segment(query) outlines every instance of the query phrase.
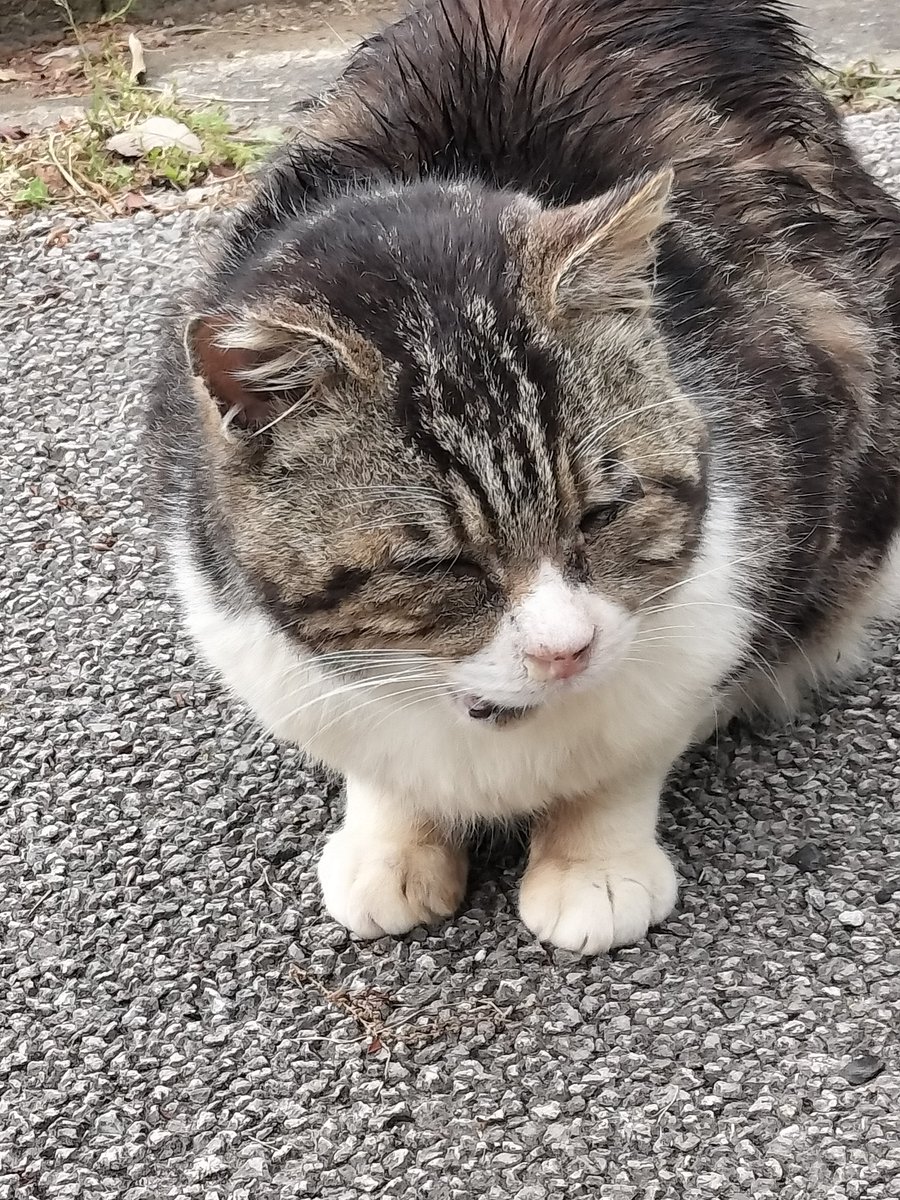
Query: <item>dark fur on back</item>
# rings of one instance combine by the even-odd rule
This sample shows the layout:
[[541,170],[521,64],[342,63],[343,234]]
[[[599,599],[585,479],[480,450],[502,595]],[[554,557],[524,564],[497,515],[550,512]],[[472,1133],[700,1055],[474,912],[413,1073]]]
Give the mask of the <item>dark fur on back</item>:
[[[673,165],[677,176],[672,219],[662,236],[656,270],[657,317],[678,382],[697,397],[709,432],[705,472],[723,495],[733,487],[749,559],[748,602],[759,614],[752,653],[782,659],[799,639],[825,631],[881,562],[900,519],[900,424],[898,418],[898,345],[900,341],[900,213],[860,166],[842,135],[838,119],[809,78],[809,59],[796,30],[777,4],[741,0],[444,0],[426,5],[359,48],[339,83],[305,114],[302,132],[270,169],[256,197],[236,222],[200,302],[214,311],[259,287],[260,262],[283,263],[294,282],[309,275],[309,288],[348,326],[359,331],[402,371],[411,369],[391,317],[403,300],[403,283],[392,277],[386,239],[396,213],[370,228],[356,228],[341,204],[362,192],[424,183],[476,185],[485,202],[464,243],[445,242],[446,230],[422,200],[409,210],[408,241],[420,233],[421,261],[409,269],[437,306],[452,307],[458,276],[498,298],[505,268],[491,211],[495,192],[521,192],[551,206],[585,201],[639,173]],[[220,523],[201,469],[192,483],[163,447],[158,490],[179,493],[194,507],[194,537],[208,567],[225,579],[229,556],[210,529]],[[535,356],[511,303],[503,322],[518,370],[536,375],[551,436],[555,416],[552,360]],[[150,421],[157,444],[195,441],[188,403],[172,401],[170,381],[158,394]],[[311,258],[293,263],[289,249],[295,229],[333,205]],[[511,392],[507,408],[493,409],[494,437],[501,435],[516,402]],[[420,448],[429,437],[414,398],[407,420],[419,424]],[[455,418],[464,422],[466,400],[458,397]],[[270,289],[279,267],[266,267]],[[185,370],[174,350],[173,371]],[[438,471],[440,447],[430,447]]]
[[853,222],[879,249],[896,235],[897,212],[861,170],[843,140],[836,114],[808,76],[811,64],[796,28],[777,3],[735,0],[719,5],[700,0],[496,0],[445,0],[425,5],[359,48],[338,85],[308,117],[309,135],[293,144],[234,234],[235,248],[254,246],[260,234],[357,179],[477,178],[490,187],[522,190],[554,205],[587,199],[630,175],[673,163],[681,190],[713,204],[720,214],[766,216],[776,229],[818,224],[820,237],[834,220],[814,222],[818,189],[828,174],[830,192],[847,192],[858,215],[875,223]]

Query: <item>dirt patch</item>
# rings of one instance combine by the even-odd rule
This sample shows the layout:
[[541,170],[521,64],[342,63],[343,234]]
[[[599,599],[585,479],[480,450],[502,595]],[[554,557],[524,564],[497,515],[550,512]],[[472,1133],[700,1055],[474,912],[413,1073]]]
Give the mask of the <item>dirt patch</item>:
[[[157,30],[170,39],[170,45],[188,55],[195,47],[204,52],[224,53],[246,48],[248,36],[263,50],[284,48],[286,43],[314,44],[318,38],[354,41],[397,14],[401,4],[384,0],[315,0],[287,5],[243,5],[232,0],[146,0],[133,6],[122,19],[103,18],[103,0],[76,0],[72,5],[73,13],[86,38],[98,38],[113,31],[134,30],[146,36],[148,30]],[[20,62],[31,53],[43,53],[69,40],[64,11],[50,0],[42,0],[22,6],[13,0],[0,0],[0,65]],[[125,7],[115,0],[105,0],[110,14]]]
[[70,30],[61,30],[26,49],[0,44],[0,113],[14,114],[19,119],[33,101],[76,102],[90,95],[92,84],[86,61],[104,54],[114,57],[126,52],[129,34],[136,33],[144,47],[149,78],[156,81],[171,74],[185,78],[196,64],[207,65],[255,56],[297,54],[309,60],[330,54],[339,56],[396,15],[398,4],[379,0],[363,0],[341,4],[311,3],[307,5],[245,7],[229,13],[206,13],[202,21],[176,23],[171,17],[159,17],[151,22],[79,23],[77,40]]
[[[398,10],[394,0],[355,0],[345,3],[246,6],[229,12],[204,11],[202,19],[189,21],[161,15],[173,8],[164,5],[155,21],[79,22],[77,38],[70,28],[26,49],[13,50],[5,36],[0,47],[0,128],[40,131],[76,121],[89,105],[92,89],[89,61],[103,55],[115,60],[126,53],[129,34],[137,34],[145,52],[148,88],[175,88],[189,104],[220,102],[237,125],[263,127],[289,123],[292,104],[324,88],[339,71],[349,49],[374,30],[389,22]],[[0,0],[0,9],[10,1]]]

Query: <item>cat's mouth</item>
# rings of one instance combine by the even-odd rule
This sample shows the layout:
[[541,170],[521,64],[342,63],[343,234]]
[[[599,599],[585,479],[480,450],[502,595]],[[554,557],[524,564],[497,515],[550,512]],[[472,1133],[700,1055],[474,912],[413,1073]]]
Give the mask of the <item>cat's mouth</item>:
[[466,711],[469,718],[473,720],[492,724],[499,727],[518,721],[533,711],[532,707],[527,706],[509,707],[497,704],[471,694],[467,694],[459,697],[460,704]]

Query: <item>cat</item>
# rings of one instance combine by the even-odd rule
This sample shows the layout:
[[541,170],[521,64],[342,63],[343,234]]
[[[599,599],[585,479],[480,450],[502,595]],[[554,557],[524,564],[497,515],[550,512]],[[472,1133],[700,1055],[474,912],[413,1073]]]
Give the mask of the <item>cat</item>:
[[465,897],[467,832],[480,822],[531,821],[530,847],[519,899],[521,920],[542,941],[589,955],[638,941],[676,905],[677,873],[656,835],[660,795],[673,763],[695,739],[745,705],[790,711],[806,690],[852,669],[867,626],[887,602],[900,512],[900,213],[847,147],[838,118],[814,83],[801,37],[776,3],[736,0],[441,0],[427,3],[360,46],[339,81],[302,114],[300,130],[270,165],[174,324],[150,399],[147,439],[153,500],[188,627],[203,653],[269,730],[346,777],[346,815],[323,849],[318,873],[328,913],[360,937],[394,935],[453,914]]

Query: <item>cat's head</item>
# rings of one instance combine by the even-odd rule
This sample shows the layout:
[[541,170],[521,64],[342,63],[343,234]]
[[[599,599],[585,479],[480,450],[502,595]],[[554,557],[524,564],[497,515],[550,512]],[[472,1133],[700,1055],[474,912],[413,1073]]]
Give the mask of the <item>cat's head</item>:
[[628,654],[641,611],[685,576],[697,548],[705,500],[701,419],[673,381],[652,315],[653,240],[664,218],[671,177],[662,172],[578,206],[548,210],[517,194],[426,184],[346,195],[314,218],[294,221],[191,322],[186,335],[204,441],[232,554],[260,600],[285,630],[334,669],[362,668],[403,681],[418,678],[474,719],[495,719],[533,708],[574,687],[599,686]]

